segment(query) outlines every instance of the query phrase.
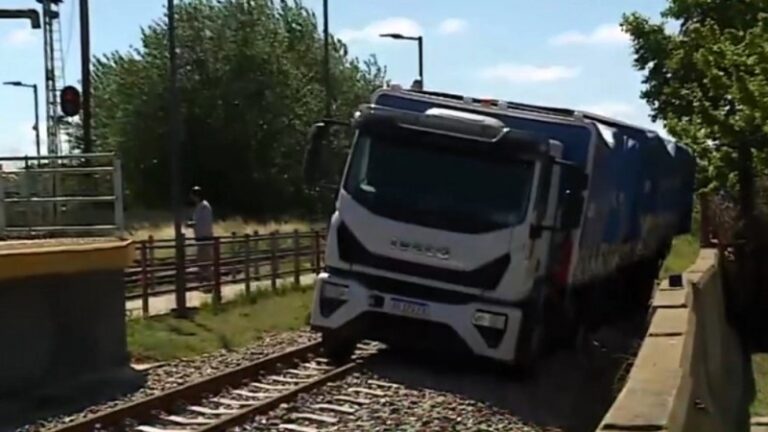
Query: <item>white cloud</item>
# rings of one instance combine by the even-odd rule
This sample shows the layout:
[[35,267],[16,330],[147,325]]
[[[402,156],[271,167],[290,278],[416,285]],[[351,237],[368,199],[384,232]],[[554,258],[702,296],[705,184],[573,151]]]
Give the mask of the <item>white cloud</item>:
[[465,31],[467,27],[467,22],[461,19],[457,18],[448,18],[440,23],[438,27],[438,32],[445,35],[461,33]]
[[492,80],[506,81],[512,83],[531,83],[550,82],[573,78],[580,74],[580,68],[561,66],[545,66],[525,65],[509,63],[503,63],[483,69],[480,73],[481,78]]
[[622,31],[619,25],[615,24],[605,24],[599,26],[589,33],[585,33],[576,31],[570,31],[555,36],[550,39],[550,44],[556,46],[579,45],[610,44],[622,44],[629,41],[629,35]]
[[347,29],[341,30],[338,34],[339,38],[347,42],[365,41],[370,42],[390,40],[385,38],[381,38],[379,34],[386,33],[398,33],[407,36],[416,36],[423,35],[423,29],[417,22],[408,18],[400,17],[393,17],[371,23],[363,28],[359,29]]
[[35,40],[35,35],[31,29],[24,28],[20,29],[17,29],[5,35],[2,39],[3,44],[15,47],[27,45]]

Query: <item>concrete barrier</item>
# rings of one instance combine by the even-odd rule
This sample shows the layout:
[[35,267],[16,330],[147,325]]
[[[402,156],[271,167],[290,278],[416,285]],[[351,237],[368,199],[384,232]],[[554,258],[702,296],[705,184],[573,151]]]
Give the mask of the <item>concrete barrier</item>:
[[693,266],[684,273],[682,287],[671,287],[668,281],[661,283],[654,294],[649,329],[624,387],[597,430],[602,431],[739,432],[750,430],[749,407],[754,395],[754,385],[749,357],[742,346],[737,334],[726,321],[724,298],[716,250],[704,249]]
[[123,271],[133,257],[131,242],[105,239],[59,239],[54,240],[6,242],[0,243],[0,372],[0,431],[7,425],[49,414],[49,410],[76,408],[96,400],[129,390],[141,384],[142,376],[130,369],[126,338]]

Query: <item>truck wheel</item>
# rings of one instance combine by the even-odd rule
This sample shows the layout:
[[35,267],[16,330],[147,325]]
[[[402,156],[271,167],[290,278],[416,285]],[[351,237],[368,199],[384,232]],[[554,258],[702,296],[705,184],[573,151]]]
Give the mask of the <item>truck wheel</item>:
[[545,288],[541,286],[523,309],[523,319],[520,331],[520,335],[517,345],[515,359],[512,366],[513,373],[523,378],[530,378],[535,376],[538,364],[547,351],[552,335],[550,311],[550,302],[546,298]]
[[340,337],[332,332],[324,332],[322,335],[321,345],[325,356],[334,364],[343,364],[349,362],[356,348],[356,342],[350,339]]
[[517,347],[515,360],[511,367],[511,371],[514,376],[525,379],[533,378],[536,374],[539,361],[542,357],[544,352],[544,348],[545,332],[542,326],[536,325],[531,328],[527,329],[527,334],[521,332],[521,337]]

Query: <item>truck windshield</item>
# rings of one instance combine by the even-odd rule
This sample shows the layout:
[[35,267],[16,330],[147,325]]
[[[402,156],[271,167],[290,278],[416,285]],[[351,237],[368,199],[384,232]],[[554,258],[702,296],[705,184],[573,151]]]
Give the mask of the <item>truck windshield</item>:
[[[345,191],[367,209],[379,215],[405,222],[434,228],[469,233],[486,232],[520,224],[525,217],[529,202],[534,166],[533,162],[513,159],[491,152],[466,152],[456,147],[442,147],[433,145],[439,138],[432,134],[428,145],[419,136],[379,137],[360,133],[355,144],[344,185]],[[465,149],[474,143],[464,142]]]

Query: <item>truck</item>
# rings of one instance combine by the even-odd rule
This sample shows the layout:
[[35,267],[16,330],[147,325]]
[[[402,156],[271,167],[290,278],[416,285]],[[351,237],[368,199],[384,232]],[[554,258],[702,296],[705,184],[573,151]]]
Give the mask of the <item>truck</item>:
[[574,341],[630,308],[647,306],[657,274],[675,236],[691,231],[695,160],[690,150],[642,127],[588,112],[401,87],[393,85],[374,91],[370,103],[361,106],[350,121],[326,120],[313,124],[304,163],[308,185],[319,185],[332,128],[350,128],[353,136],[328,228],[324,265],[316,280],[310,326],[321,333],[324,350],[335,361],[347,361],[360,339],[380,341],[391,346],[466,352],[529,372],[552,349]]

